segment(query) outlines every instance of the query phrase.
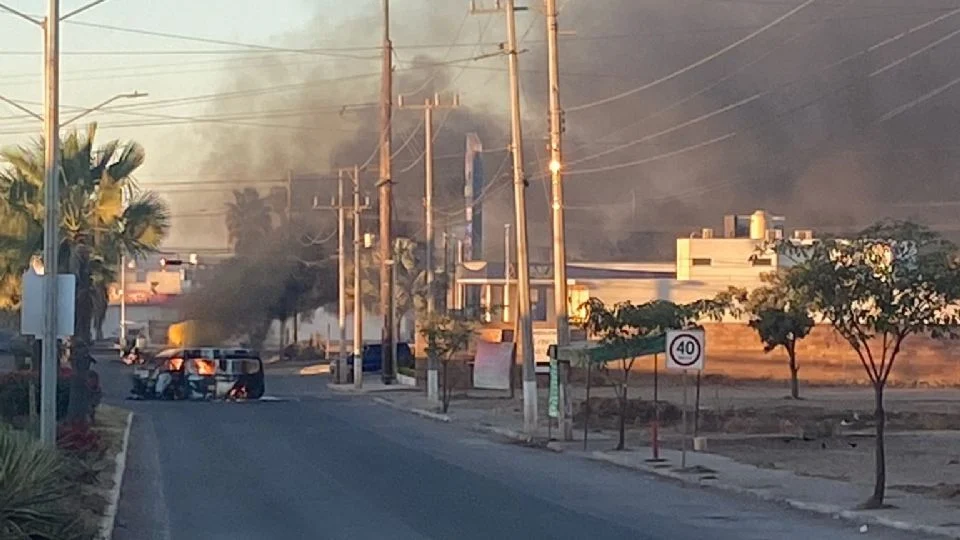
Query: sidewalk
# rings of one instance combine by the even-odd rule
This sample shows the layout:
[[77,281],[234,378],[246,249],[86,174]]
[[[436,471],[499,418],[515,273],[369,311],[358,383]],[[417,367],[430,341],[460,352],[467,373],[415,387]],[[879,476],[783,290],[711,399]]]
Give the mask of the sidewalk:
[[343,384],[328,383],[326,387],[333,391],[342,393],[355,394],[390,393],[395,393],[418,394],[423,392],[415,387],[406,386],[396,383],[389,385],[384,385],[379,376],[374,379],[365,379],[360,389],[356,388],[353,383]]
[[[628,451],[611,451],[617,434],[592,430],[589,434],[589,443],[585,452],[582,429],[575,429],[575,442],[556,441],[556,432],[551,433],[542,425],[533,439],[523,433],[521,404],[519,398],[459,398],[452,403],[447,414],[440,413],[438,406],[428,402],[422,391],[385,394],[372,388],[382,394],[374,399],[378,403],[435,420],[458,424],[470,429],[560,452],[566,452],[698,486],[705,486],[787,504],[795,508],[850,520],[860,524],[872,524],[903,530],[960,539],[960,504],[954,501],[933,499],[888,488],[886,501],[894,508],[868,511],[855,510],[870,494],[864,486],[843,481],[797,474],[788,470],[763,468],[738,462],[730,458],[716,454],[687,452],[687,469],[680,471],[681,455],[679,450],[661,449],[662,462],[652,464],[646,460],[653,456],[650,447],[634,446]],[[542,399],[539,405],[541,413],[546,410],[546,401]]]

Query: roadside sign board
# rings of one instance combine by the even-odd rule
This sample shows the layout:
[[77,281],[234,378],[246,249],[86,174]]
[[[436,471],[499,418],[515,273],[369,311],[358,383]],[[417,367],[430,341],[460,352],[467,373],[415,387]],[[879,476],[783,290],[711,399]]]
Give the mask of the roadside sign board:
[[666,333],[666,369],[700,371],[704,370],[705,350],[705,335],[703,330],[671,330]]

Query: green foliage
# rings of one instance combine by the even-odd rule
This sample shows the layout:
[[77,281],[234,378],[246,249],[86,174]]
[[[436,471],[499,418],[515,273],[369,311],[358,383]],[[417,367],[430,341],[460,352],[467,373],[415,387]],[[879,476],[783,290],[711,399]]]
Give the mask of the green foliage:
[[827,238],[810,245],[798,245],[788,242],[781,243],[776,247],[799,261],[784,277],[786,287],[832,325],[855,351],[874,386],[876,427],[876,464],[874,492],[864,506],[869,509],[883,506],[886,479],[884,438],[885,422],[883,391],[905,339],[911,335],[926,334],[936,338],[958,338],[958,322],[955,306],[960,298],[960,268],[955,247],[927,228],[909,222],[885,221],[868,228],[852,240]]
[[[413,312],[420,314],[426,310],[426,301],[429,289],[426,282],[425,251],[423,246],[407,238],[397,238],[395,242],[395,258],[399,263],[394,295],[398,314],[403,315]],[[361,280],[362,294],[361,301],[364,308],[371,311],[379,311],[380,258],[378,249],[361,250]],[[348,312],[352,312],[354,293],[353,274],[354,262],[351,258],[346,264],[347,284],[346,288]],[[438,292],[443,290],[445,283],[442,276],[435,274],[441,278],[435,281],[434,290]]]
[[810,246],[799,246],[788,243],[781,243],[778,247],[801,261],[783,276],[784,286],[832,325],[857,353],[872,382],[880,387],[886,383],[904,340],[912,334],[929,334],[935,337],[957,337],[958,318],[952,307],[960,298],[960,268],[957,264],[955,248],[935,233],[921,226],[907,222],[886,221],[876,224],[851,240],[826,238]]
[[449,313],[437,313],[428,315],[422,323],[419,330],[427,343],[426,351],[430,361],[430,369],[435,369],[435,362],[439,360],[442,367],[442,410],[445,414],[448,410],[453,390],[448,382],[449,363],[457,353],[468,348],[475,333],[476,321],[461,313],[451,312]]
[[[35,410],[39,410],[40,397],[39,386],[39,377],[36,372],[22,371],[16,371],[0,375],[0,422],[22,422],[29,414],[29,394],[30,382],[34,383],[36,392],[35,399]],[[66,414],[68,409],[70,392],[70,375],[62,372],[58,378],[57,389],[57,401],[56,410],[58,418],[63,418]]]
[[447,314],[433,314],[426,318],[420,326],[420,332],[427,343],[426,353],[443,362],[447,362],[459,352],[467,349],[475,333],[476,323],[460,314],[453,312]]
[[[95,149],[96,124],[92,124],[84,131],[73,131],[62,140],[60,161],[62,169],[60,203],[61,272],[72,271],[79,255],[84,273],[78,276],[78,291],[89,298],[78,298],[78,306],[96,313],[77,310],[78,319],[101,323],[106,310],[107,289],[114,280],[121,253],[136,257],[156,252],[168,231],[170,218],[167,207],[155,193],[138,191],[131,175],[142,165],[146,154],[140,144],[111,141]],[[20,278],[32,259],[42,253],[44,207],[42,193],[44,158],[43,141],[38,141],[30,145],[3,149],[0,153],[0,282],[0,307],[18,307],[20,300]],[[121,204],[124,191],[130,200],[125,208]]]
[[628,398],[629,375],[637,358],[638,351],[644,350],[643,344],[644,340],[672,329],[685,329],[696,325],[699,320],[705,317],[721,317],[727,305],[721,300],[702,300],[687,304],[678,304],[663,300],[656,300],[635,306],[630,302],[621,302],[610,308],[597,298],[591,298],[582,306],[586,312],[584,326],[590,334],[598,337],[602,343],[622,353],[621,366],[621,378],[614,387],[620,406],[620,428],[617,450],[625,449],[625,427]]
[[89,539],[91,535],[71,513],[66,510],[65,500],[75,488],[65,480],[66,469],[65,462],[57,452],[44,446],[27,434],[0,426],[0,538],[15,540],[72,540]]

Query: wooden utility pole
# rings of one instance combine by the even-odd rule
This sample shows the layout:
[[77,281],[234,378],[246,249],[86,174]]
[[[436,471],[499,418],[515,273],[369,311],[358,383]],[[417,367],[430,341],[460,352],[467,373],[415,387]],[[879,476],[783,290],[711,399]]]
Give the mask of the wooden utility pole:
[[382,0],[383,15],[382,76],[380,103],[380,176],[378,185],[379,197],[379,223],[380,237],[379,242],[380,264],[380,303],[383,320],[383,328],[381,341],[382,351],[382,379],[385,385],[394,382],[393,353],[391,345],[393,341],[394,326],[392,304],[394,294],[391,265],[393,240],[392,223],[393,212],[392,175],[392,87],[392,46],[390,35],[389,0]]
[[434,288],[435,260],[434,252],[435,248],[435,234],[433,204],[434,166],[434,143],[433,114],[435,109],[454,109],[460,106],[459,94],[455,94],[451,104],[442,104],[439,95],[425,101],[424,105],[406,105],[402,95],[398,97],[398,108],[420,110],[424,111],[425,141],[424,163],[425,185],[425,195],[424,199],[425,209],[426,279],[428,293],[427,300],[427,311],[430,315],[436,311],[436,300]]
[[[530,298],[531,294],[530,287],[528,233],[526,209],[526,193],[527,179],[524,171],[523,140],[522,134],[518,61],[519,54],[515,12],[526,8],[516,8],[514,0],[497,1],[494,12],[503,11],[506,16],[507,34],[508,42],[503,49],[508,56],[509,92],[511,107],[511,141],[514,175],[514,196],[516,227],[517,271],[517,338],[518,350],[523,368],[523,393],[524,427],[526,433],[531,436],[536,434],[538,420],[536,366],[534,352]],[[471,7],[473,12],[490,12],[491,10],[478,11],[473,3]]]

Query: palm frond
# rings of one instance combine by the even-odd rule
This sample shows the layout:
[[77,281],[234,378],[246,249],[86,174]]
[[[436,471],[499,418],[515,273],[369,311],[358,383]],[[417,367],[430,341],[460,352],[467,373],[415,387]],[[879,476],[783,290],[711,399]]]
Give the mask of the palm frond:
[[127,253],[134,256],[139,256],[156,251],[167,234],[170,226],[170,214],[167,205],[156,193],[149,192],[130,202],[119,219],[120,229],[120,242]]
[[107,168],[107,174],[113,179],[122,183],[140,167],[145,162],[145,150],[139,143],[133,142],[129,142],[122,150],[120,154],[114,162]]

